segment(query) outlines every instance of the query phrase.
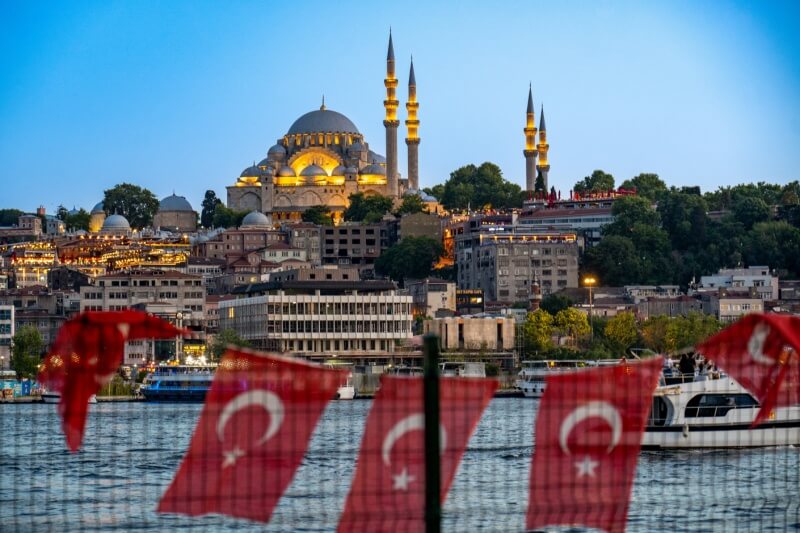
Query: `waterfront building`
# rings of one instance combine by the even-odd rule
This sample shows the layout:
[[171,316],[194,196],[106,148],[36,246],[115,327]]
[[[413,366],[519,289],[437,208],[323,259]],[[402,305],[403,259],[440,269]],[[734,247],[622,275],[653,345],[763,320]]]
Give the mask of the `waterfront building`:
[[412,298],[413,303],[412,312],[414,316],[433,317],[437,316],[437,312],[444,310],[454,314],[456,310],[456,283],[450,281],[434,278],[428,278],[420,280],[407,280],[405,286]]
[[362,364],[369,362],[380,363],[390,361],[404,341],[412,336],[411,296],[400,293],[392,282],[377,280],[365,281],[296,280],[263,283],[234,288],[236,299],[219,302],[220,330],[232,329],[258,349],[270,350],[319,361],[335,358]]
[[442,350],[446,351],[465,350],[476,352],[481,350],[510,351],[514,350],[515,336],[515,322],[513,317],[495,316],[463,316],[459,317],[446,317],[429,319],[423,322],[425,333],[434,333],[439,337]]
[[193,209],[190,203],[182,196],[177,196],[174,193],[160,201],[158,210],[155,215],[153,221],[153,227],[157,229],[181,233],[189,233],[197,231],[198,214]]
[[15,334],[15,306],[6,304],[0,304],[0,370],[5,370],[10,368],[11,357],[12,353],[11,350],[12,340]]

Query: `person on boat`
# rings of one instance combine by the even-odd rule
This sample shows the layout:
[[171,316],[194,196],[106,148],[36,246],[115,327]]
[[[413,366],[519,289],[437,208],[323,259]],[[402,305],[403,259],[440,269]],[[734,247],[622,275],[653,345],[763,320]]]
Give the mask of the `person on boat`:
[[694,378],[695,368],[695,364],[694,359],[687,354],[682,354],[679,364],[679,369],[683,377],[684,381],[692,381]]
[[695,381],[707,381],[708,379],[708,371],[709,369],[707,365],[703,363],[700,363],[697,376],[696,375]]

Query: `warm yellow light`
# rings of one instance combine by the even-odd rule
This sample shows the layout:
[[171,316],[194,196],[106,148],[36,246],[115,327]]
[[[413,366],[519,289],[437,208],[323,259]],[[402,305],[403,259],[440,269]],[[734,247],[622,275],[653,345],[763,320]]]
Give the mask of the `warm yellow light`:
[[597,281],[594,277],[590,276],[586,276],[583,281],[585,286],[591,286],[596,285]]

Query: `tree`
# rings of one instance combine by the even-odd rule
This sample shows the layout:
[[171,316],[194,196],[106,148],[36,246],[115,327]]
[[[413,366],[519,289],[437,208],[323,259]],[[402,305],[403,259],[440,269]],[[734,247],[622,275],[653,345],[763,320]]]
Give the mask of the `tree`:
[[302,221],[322,226],[333,226],[333,220],[330,209],[326,206],[322,205],[312,206],[308,208],[302,213]]
[[642,173],[631,179],[625,180],[620,187],[626,189],[635,189],[638,196],[646,198],[652,202],[658,202],[663,194],[667,192],[667,185],[656,173]]
[[422,200],[421,196],[417,194],[411,194],[404,196],[401,204],[396,213],[397,216],[401,216],[405,214],[412,214],[416,213],[427,212],[428,208]]
[[668,232],[674,249],[681,250],[686,250],[700,242],[705,241],[706,233],[708,204],[702,197],[672,190],[661,195],[661,199],[658,206],[658,212],[661,218],[663,229]]
[[572,337],[576,342],[581,337],[588,335],[591,331],[588,321],[587,315],[571,307],[559,311],[555,317],[555,324],[562,334]]
[[202,209],[200,221],[202,227],[207,228],[212,227],[215,213],[217,206],[222,204],[222,201],[218,198],[213,190],[207,190],[201,205],[202,205]]
[[489,206],[499,209],[521,207],[523,194],[519,186],[504,179],[500,167],[490,162],[485,162],[478,166],[471,164],[459,168],[451,173],[449,178],[445,183],[439,200],[449,210],[481,209]]
[[543,298],[540,303],[540,308],[546,311],[550,314],[554,316],[560,311],[570,307],[574,304],[573,300],[566,296],[556,293],[551,293]]
[[800,229],[794,227],[784,221],[759,222],[744,237],[743,255],[746,263],[751,265],[755,264],[766,265],[774,269],[782,270],[793,278],[800,275]]
[[246,340],[240,337],[236,331],[232,329],[224,329],[215,338],[209,350],[213,360],[219,360],[222,356],[229,346],[248,348],[251,344]]
[[734,218],[743,225],[745,229],[750,229],[757,223],[767,221],[770,216],[770,208],[764,200],[754,197],[746,197],[735,203],[732,209]]
[[241,212],[228,208],[221,203],[215,207],[213,219],[213,226],[219,228],[228,228],[237,227],[241,225],[243,219],[248,213],[243,211]]
[[415,237],[411,236],[405,238],[400,242],[392,246],[382,253],[375,263],[375,269],[379,274],[386,275],[402,284],[407,279],[424,279],[430,275],[433,265],[442,256],[443,248],[441,243],[428,237]]
[[537,175],[534,186],[534,192],[539,193],[545,193],[546,189],[543,176],[540,170],[537,173]]
[[0,226],[16,226],[18,223],[18,217],[24,214],[23,211],[16,209],[0,209]]
[[666,339],[667,350],[675,351],[696,345],[717,332],[722,328],[721,323],[712,315],[707,315],[697,312],[690,312],[687,316],[673,318],[667,326]]
[[604,282],[607,286],[622,286],[630,283],[640,283],[642,271],[642,265],[636,249],[630,238],[616,235],[611,235],[603,238],[599,244],[587,250],[584,255],[583,268],[589,272],[596,272],[602,275]]
[[44,343],[40,333],[34,326],[22,326],[16,333],[13,338],[13,345],[11,363],[12,368],[17,372],[18,378],[32,378],[36,376],[42,352],[44,348]]
[[432,196],[438,200],[442,198],[444,191],[444,184],[438,184],[431,187],[421,189],[426,193]]
[[88,231],[91,215],[82,208],[76,214],[67,214],[63,220],[67,229],[67,230],[74,231],[81,230]]
[[652,207],[652,202],[642,197],[632,196],[623,197],[615,201],[612,208],[613,222],[603,227],[603,235],[611,235],[630,236],[633,226],[638,223],[656,227],[660,227],[661,221],[660,214]]
[[358,192],[350,195],[349,199],[350,203],[344,214],[345,221],[369,222],[366,220],[368,217],[370,222],[379,221],[383,216],[391,211],[394,202],[391,198],[377,194],[366,196],[364,193]]
[[151,226],[153,218],[159,207],[159,202],[152,192],[144,188],[131,184],[123,183],[104,191],[103,207],[107,214],[118,214],[124,216],[133,228],[141,228]]
[[659,315],[648,318],[641,326],[641,334],[644,346],[658,353],[662,353],[666,352],[668,348],[667,339],[667,331],[671,318],[665,315]]
[[609,191],[614,189],[614,179],[612,175],[600,170],[595,170],[591,175],[576,183],[574,190],[576,193],[583,194],[593,192],[602,192]]
[[553,348],[552,339],[552,335],[554,327],[554,320],[552,315],[543,309],[540,308],[534,312],[528,313],[526,321],[522,324],[525,353],[529,356],[533,353],[539,354],[547,352]]
[[628,349],[635,343],[638,337],[636,319],[632,312],[623,312],[609,319],[604,331],[606,341],[616,353],[626,354]]

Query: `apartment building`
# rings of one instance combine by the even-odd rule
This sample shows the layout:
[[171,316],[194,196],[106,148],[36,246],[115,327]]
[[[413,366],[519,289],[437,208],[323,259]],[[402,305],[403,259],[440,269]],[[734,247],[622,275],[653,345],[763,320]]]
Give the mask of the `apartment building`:
[[80,310],[119,310],[131,308],[138,304],[146,304],[154,302],[166,302],[200,317],[204,316],[205,294],[202,276],[187,274],[175,271],[154,270],[132,270],[98,277],[93,285],[81,287],[80,296]]

